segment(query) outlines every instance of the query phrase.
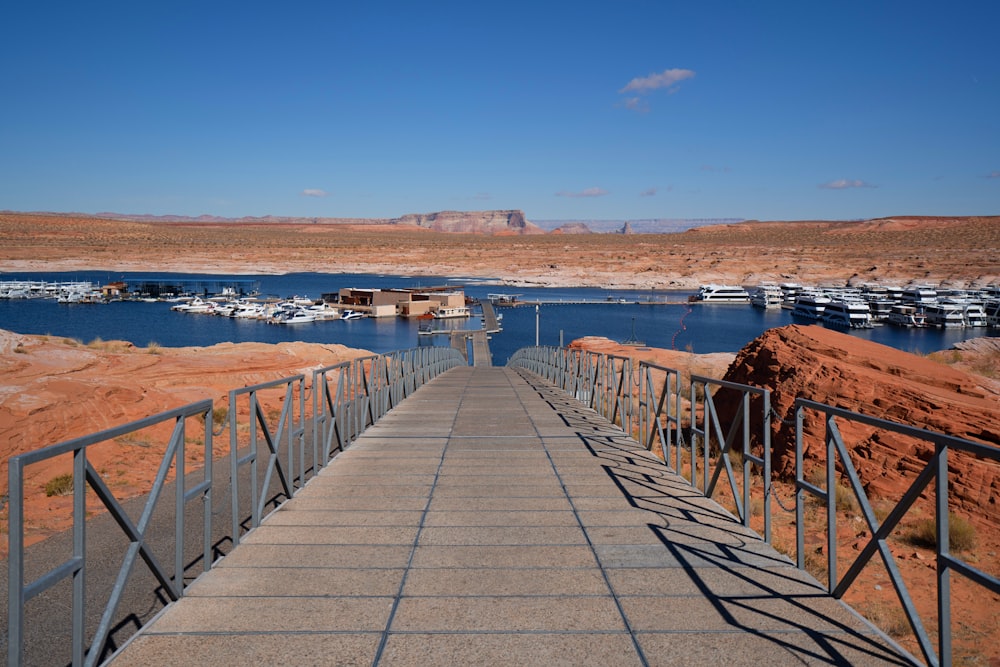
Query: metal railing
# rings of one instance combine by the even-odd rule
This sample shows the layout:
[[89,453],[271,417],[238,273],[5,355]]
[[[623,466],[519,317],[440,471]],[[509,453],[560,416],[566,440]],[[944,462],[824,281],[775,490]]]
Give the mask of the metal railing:
[[[101,659],[128,579],[137,560],[141,558],[171,601],[180,598],[184,590],[185,507],[193,500],[203,501],[205,526],[202,562],[206,570],[211,566],[212,474],[212,401],[204,400],[117,427],[13,457],[9,461],[9,496],[8,665],[18,665],[22,663],[25,623],[23,611],[27,602],[65,580],[72,581],[72,598],[69,606],[72,626],[72,664],[93,665]],[[24,514],[25,472],[28,467],[67,454],[72,454],[72,556],[29,583],[25,581],[25,529]],[[150,492],[137,522],[133,522],[102,476],[88,460],[88,448],[172,421],[174,426]],[[126,536],[128,545],[96,630],[88,641],[85,637],[86,610],[85,589],[88,572],[86,529],[87,514],[86,491],[88,484]],[[176,479],[174,553],[171,567],[166,567],[146,542],[147,530],[171,471]],[[200,483],[186,489],[185,468],[187,420],[198,417],[203,421],[204,477]]]
[[[681,455],[682,436],[681,413],[681,377],[678,370],[641,361],[638,399],[639,407],[638,413],[640,442],[649,451],[653,451],[654,445],[658,446],[665,463],[670,464],[673,450],[673,470],[680,470],[682,466]],[[663,377],[661,382],[658,378],[661,373]]]
[[[798,397],[795,402],[796,502],[796,564],[805,570],[805,494],[813,495],[827,503],[827,589],[832,596],[841,599],[876,553],[881,557],[927,665],[952,665],[951,576],[954,572],[995,594],[1000,594],[1000,579],[955,556],[950,552],[948,487],[955,480],[949,476],[948,458],[951,451],[1000,463],[1000,449],[982,444],[837,408]],[[725,472],[740,521],[749,527],[752,468],[757,465],[762,471],[765,541],[771,541],[771,501],[774,496],[771,463],[771,437],[774,414],[769,390],[692,375],[688,394],[687,447],[684,451],[681,374],[676,370],[640,361],[638,372],[638,440],[648,451],[658,444],[665,464],[683,477],[683,451],[688,458],[691,486],[697,486],[700,459],[702,493],[711,498],[716,492],[720,476]],[[877,518],[836,424],[838,418],[930,442],[935,452],[882,522]],[[508,365],[525,369],[549,381],[608,416],[628,405],[632,395],[607,396],[611,385],[631,394],[631,384],[617,380],[621,367],[602,354],[562,348],[525,348],[512,355]],[[937,575],[937,652],[915,606],[886,540],[933,481]],[[838,550],[836,524],[836,487],[838,462],[860,507],[871,536],[839,580],[837,576],[837,558],[846,550]],[[825,490],[803,478],[803,426],[806,412],[822,413],[825,423]],[[725,428],[715,401],[718,389],[738,393],[726,399],[732,415]],[[728,453],[735,450],[742,454],[742,490],[738,485]],[[656,374],[663,374],[662,384]]]
[[[1000,449],[982,444],[860,414],[800,398],[795,401],[796,509],[796,547],[798,567],[804,569],[805,547],[805,494],[810,494],[824,501],[827,509],[827,588],[832,597],[841,598],[877,552],[881,558],[925,660],[930,665],[950,665],[952,660],[951,601],[951,573],[955,572],[995,594],[1000,594],[1000,580],[952,554],[950,550],[949,519],[949,452],[956,452],[1000,463]],[[836,422],[840,419],[932,443],[934,452],[898,501],[882,521],[878,519],[863,486]],[[937,595],[937,652],[918,612],[888,543],[889,537],[933,481],[932,493],[934,509]],[[870,532],[870,538],[851,563],[845,575],[837,579],[837,544],[836,489],[838,461]],[[825,424],[823,453],[825,457],[824,474],[826,489],[820,488],[803,478],[804,452],[804,429],[807,412],[820,413]]]
[[[641,361],[637,367],[631,358],[557,347],[536,347],[517,350],[507,365],[524,368],[548,380],[636,438],[649,450],[658,443],[664,463],[683,476],[682,449],[681,371]],[[714,495],[720,475],[725,471],[739,520],[749,528],[751,515],[751,478],[754,466],[760,467],[765,481],[763,495],[764,541],[771,542],[770,395],[769,390],[693,375],[690,384],[687,451],[690,468],[689,484],[697,486],[698,461],[702,461],[702,490],[709,498]],[[727,428],[722,427],[712,393],[718,387],[740,393],[739,407]],[[742,487],[737,483],[729,457],[738,439],[742,464]],[[756,396],[762,405],[761,417],[753,425],[750,408],[751,399]],[[702,397],[702,422],[698,422],[698,396]],[[658,386],[654,379],[658,373],[664,374],[663,384]],[[762,451],[759,456],[752,453],[756,442]],[[717,455],[713,469],[711,457]]]
[[[240,498],[242,467],[248,465],[250,502],[250,521],[246,529],[247,533],[259,526],[268,504],[277,505],[282,498],[289,500],[306,481],[305,430],[305,387],[303,374],[229,391],[229,405],[232,525],[232,538],[235,547],[240,541],[242,531]],[[268,394],[270,389],[278,393],[282,406],[276,414],[266,414],[262,405],[261,394]],[[246,404],[248,440],[245,454],[241,455],[240,433],[242,429],[239,410],[245,399]],[[283,443],[287,463],[283,466],[280,459]],[[298,451],[299,468],[296,476],[296,451]],[[280,489],[274,490],[274,481],[280,485]],[[265,468],[261,479],[261,463]],[[261,441],[267,450],[261,451]]]
[[[8,665],[22,665],[25,659],[25,604],[65,580],[72,581],[72,601],[57,608],[70,608],[72,631],[69,661],[74,665],[94,665],[104,659],[127,581],[135,576],[133,565],[141,557],[161,589],[172,602],[185,594],[185,516],[189,502],[200,499],[204,504],[204,528],[200,559],[205,572],[213,566],[215,550],[212,521],[213,463],[213,401],[204,400],[124,425],[9,458]],[[268,509],[294,496],[332,457],[422,385],[451,368],[468,364],[460,353],[448,347],[425,347],[356,359],[314,371],[309,389],[302,374],[230,391],[226,416],[230,434],[231,540],[235,546],[247,532],[260,525]],[[26,562],[25,471],[31,465],[65,455],[72,455],[72,556],[31,581],[26,583]],[[176,424],[139,519],[134,523],[87,457],[87,448],[173,420]],[[88,556],[86,538],[87,515],[86,485],[93,489],[129,542],[95,632],[89,633],[84,584],[93,558],[108,559],[107,552]],[[165,568],[147,542],[149,524],[172,471],[176,487],[174,512],[172,568]],[[203,480],[193,484],[185,478],[187,420],[202,419],[204,451]],[[281,403],[280,409],[267,411],[265,404]]]
[[[707,497],[712,497],[721,473],[725,472],[738,517],[745,527],[750,527],[752,477],[754,465],[761,469],[764,486],[763,503],[764,541],[771,543],[771,482],[771,419],[770,390],[696,375],[692,375],[690,386],[691,419],[690,424],[690,482],[696,486],[698,459],[696,450],[698,438],[702,440],[702,489]],[[739,405],[726,429],[722,426],[714,391],[726,390],[736,393],[738,400],[730,402]],[[742,470],[742,494],[734,475],[730,455],[733,451],[738,452]],[[751,405],[755,396],[760,404],[759,422],[753,425]],[[701,395],[701,422],[698,421],[696,406]],[[762,453],[758,457],[753,452],[755,440]],[[714,470],[711,459],[713,452],[716,456]],[[733,449],[738,437],[739,447]]]

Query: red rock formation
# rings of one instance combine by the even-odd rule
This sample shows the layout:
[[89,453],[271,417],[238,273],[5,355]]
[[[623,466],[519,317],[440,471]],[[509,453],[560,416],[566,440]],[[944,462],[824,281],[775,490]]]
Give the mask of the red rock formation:
[[[1000,397],[977,377],[931,360],[817,326],[793,325],[767,331],[739,353],[724,378],[728,381],[772,389],[771,404],[779,418],[772,421],[772,459],[775,472],[786,479],[794,477],[795,456],[793,403],[798,396],[860,413],[1000,447]],[[870,497],[897,499],[934,452],[932,444],[838,420],[846,445],[851,449],[853,462]],[[958,453],[949,454],[952,507],[982,524],[1000,528],[1000,465]],[[824,460],[822,419],[813,414],[806,423],[806,461]],[[726,404],[722,394],[718,403],[726,424],[736,406]]]

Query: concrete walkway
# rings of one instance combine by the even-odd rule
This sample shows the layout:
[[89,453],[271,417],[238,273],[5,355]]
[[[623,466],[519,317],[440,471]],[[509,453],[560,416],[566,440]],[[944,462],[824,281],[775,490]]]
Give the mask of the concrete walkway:
[[544,383],[503,368],[453,369],[424,387],[367,432],[217,566],[135,638],[117,658],[115,666],[159,664],[426,665],[711,665],[906,664],[846,607],[823,594],[814,581],[742,527],[714,502],[705,499],[612,425]]

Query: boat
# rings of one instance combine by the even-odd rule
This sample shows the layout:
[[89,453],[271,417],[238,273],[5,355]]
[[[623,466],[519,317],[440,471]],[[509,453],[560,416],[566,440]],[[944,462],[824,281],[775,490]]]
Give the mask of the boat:
[[913,304],[918,306],[931,304],[937,302],[938,292],[934,288],[927,286],[910,286],[903,289],[901,296],[901,301],[906,304]]
[[967,327],[986,327],[988,322],[986,312],[983,304],[975,302],[965,304],[963,311],[964,325]]
[[946,303],[932,303],[925,306],[926,322],[928,326],[934,326],[942,328],[961,328],[965,326],[964,314],[962,306],[958,304]]
[[279,310],[268,320],[273,323],[294,325],[315,322],[317,319],[315,315],[302,308],[298,308],[292,309],[284,308]]
[[918,328],[926,326],[926,321],[924,313],[915,306],[911,305],[897,304],[892,307],[886,321],[891,325],[903,327],[916,327]]
[[351,320],[360,319],[364,317],[362,313],[352,310],[345,310],[341,312],[340,319],[343,320]]
[[747,303],[750,299],[750,295],[743,287],[737,286],[708,284],[700,286],[698,293],[691,298],[691,301],[721,303]]
[[840,328],[853,329],[864,329],[873,327],[870,309],[866,302],[841,299],[832,299],[823,309],[821,319],[825,324]]
[[179,303],[171,307],[171,310],[188,313],[207,313],[214,305],[214,304],[201,298],[201,297],[196,296],[189,301]]
[[991,299],[984,303],[984,311],[986,316],[987,326],[994,328],[1000,328],[1000,299]]
[[772,284],[763,284],[753,289],[750,293],[750,301],[751,305],[761,308],[767,308],[780,307],[784,300],[785,293],[779,286]]
[[432,316],[436,319],[463,318],[469,317],[471,313],[470,309],[464,305],[459,307],[441,307],[434,311]]
[[822,316],[826,306],[831,302],[830,297],[818,293],[802,292],[797,295],[792,312],[793,317],[798,317],[813,320],[819,320]]
[[311,313],[304,309],[300,309],[291,312],[285,319],[281,320],[281,324],[290,324],[288,325],[297,324],[308,323],[317,321],[317,318],[315,314]]

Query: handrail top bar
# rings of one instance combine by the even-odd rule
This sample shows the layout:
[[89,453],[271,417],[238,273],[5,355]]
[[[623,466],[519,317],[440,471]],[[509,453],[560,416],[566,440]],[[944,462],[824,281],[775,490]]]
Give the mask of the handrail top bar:
[[691,383],[701,383],[712,384],[727,388],[756,394],[764,396],[770,394],[772,390],[765,388],[755,387],[751,385],[742,384],[724,380],[712,378],[705,376],[691,374]]
[[680,371],[676,369],[665,366],[651,362],[645,361],[640,361],[640,367],[646,367],[670,373],[679,373]]
[[304,381],[306,375],[302,374],[298,374],[283,378],[246,387],[230,390],[229,396],[239,396],[243,394],[289,384],[296,381]]
[[944,445],[959,451],[964,451],[1000,461],[1000,448],[958,437],[891,421],[855,412],[803,398],[796,398],[794,405],[796,411],[801,408],[808,409],[847,419],[867,425],[891,431],[912,437],[929,441],[939,445]]
[[[383,355],[365,355],[367,356],[358,357],[331,365],[312,370],[312,375],[314,376],[338,369],[348,367],[358,361],[363,361],[375,359]],[[394,353],[385,353],[389,355]]]
[[[346,361],[312,370],[313,377],[314,376],[347,366],[359,361],[366,361],[413,352],[419,352],[428,348],[415,347],[411,347],[378,354],[374,354],[356,357]],[[451,350],[451,348],[440,348],[443,350]]]
[[57,456],[84,448],[97,443],[112,439],[166,421],[178,418],[211,413],[213,404],[212,398],[202,400],[121,425],[17,455],[10,458],[10,462],[28,465]]

